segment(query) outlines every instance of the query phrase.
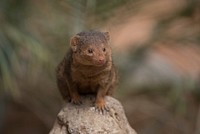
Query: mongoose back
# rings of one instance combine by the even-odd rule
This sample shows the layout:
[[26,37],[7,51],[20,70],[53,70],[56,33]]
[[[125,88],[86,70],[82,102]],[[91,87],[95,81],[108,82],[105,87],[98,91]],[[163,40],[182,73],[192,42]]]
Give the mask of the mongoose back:
[[106,95],[112,95],[113,91],[115,88],[117,80],[117,76],[115,68],[113,64],[112,57],[112,53],[111,49],[109,45],[110,36],[108,32],[91,31],[81,32],[70,38],[70,48],[66,55],[58,66],[56,70],[57,78],[57,84],[62,96],[65,100],[69,100],[75,104],[81,104],[81,100],[80,95],[85,94],[96,94],[95,107],[99,110],[104,111],[106,108],[105,101],[104,99]]

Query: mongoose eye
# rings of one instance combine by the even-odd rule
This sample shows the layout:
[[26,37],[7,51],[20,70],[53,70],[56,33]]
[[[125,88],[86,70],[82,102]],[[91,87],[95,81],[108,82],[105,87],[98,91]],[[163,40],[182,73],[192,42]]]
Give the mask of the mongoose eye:
[[106,48],[103,48],[103,52],[107,51],[106,50]]
[[93,51],[90,47],[88,50],[88,54],[89,52],[90,54],[94,52]]

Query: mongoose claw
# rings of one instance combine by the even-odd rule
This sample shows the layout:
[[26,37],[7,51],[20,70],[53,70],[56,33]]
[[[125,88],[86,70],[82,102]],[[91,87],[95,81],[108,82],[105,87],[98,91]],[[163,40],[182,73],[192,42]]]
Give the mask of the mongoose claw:
[[99,113],[104,115],[105,113],[109,111],[109,108],[105,105],[95,105],[95,110],[99,112]]
[[76,105],[81,105],[82,103],[83,102],[79,99],[71,99],[71,103],[75,104]]

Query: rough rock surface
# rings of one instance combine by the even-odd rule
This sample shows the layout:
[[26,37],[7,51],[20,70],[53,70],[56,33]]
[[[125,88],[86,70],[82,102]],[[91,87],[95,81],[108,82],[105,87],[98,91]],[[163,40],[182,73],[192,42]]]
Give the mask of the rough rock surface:
[[74,105],[70,103],[67,103],[64,107],[59,113],[52,129],[49,134],[136,134],[136,133],[130,126],[125,115],[123,108],[119,101],[113,98],[108,96],[105,98],[107,107],[109,108],[109,110],[103,113],[100,112],[95,110],[93,103],[94,103],[94,97],[92,96],[85,96],[87,97],[82,97],[82,100],[83,104],[78,106],[79,105]]

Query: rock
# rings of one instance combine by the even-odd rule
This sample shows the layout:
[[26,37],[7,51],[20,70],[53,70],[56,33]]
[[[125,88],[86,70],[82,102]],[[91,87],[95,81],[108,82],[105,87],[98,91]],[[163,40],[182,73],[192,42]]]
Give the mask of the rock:
[[125,115],[123,108],[119,101],[113,98],[108,96],[104,99],[106,99],[106,105],[108,106],[109,110],[103,113],[100,112],[95,110],[94,103],[94,97],[92,96],[86,96],[81,98],[83,103],[82,105],[76,105],[69,103],[67,103],[64,107],[59,113],[52,129],[49,134],[136,134],[136,133],[130,126]]

